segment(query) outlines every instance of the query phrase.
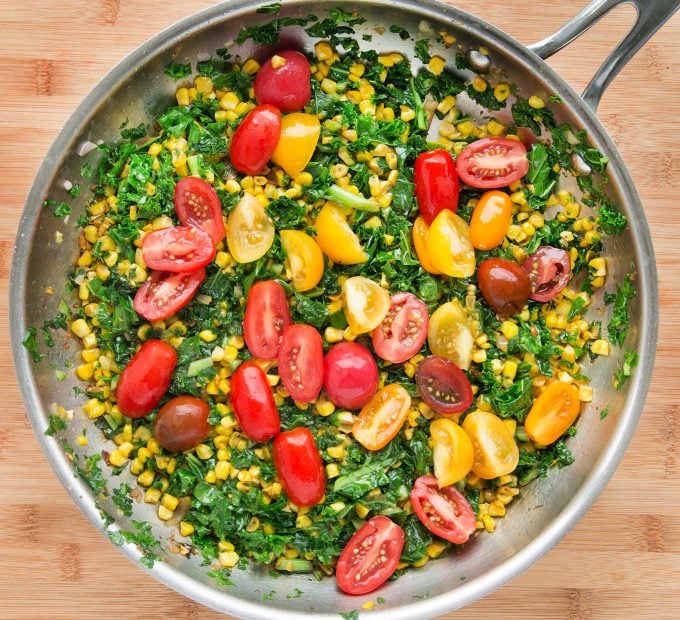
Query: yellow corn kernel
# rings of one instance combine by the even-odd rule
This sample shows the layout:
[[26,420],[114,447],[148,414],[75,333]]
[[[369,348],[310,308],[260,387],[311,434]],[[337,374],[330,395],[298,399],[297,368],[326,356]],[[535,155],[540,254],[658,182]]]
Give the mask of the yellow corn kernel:
[[337,464],[333,463],[331,463],[326,465],[325,469],[327,478],[330,479],[334,478],[338,476],[339,476],[340,472]]
[[259,63],[255,59],[249,59],[243,64],[242,69],[243,72],[249,75],[254,75],[258,71],[260,67]]
[[516,323],[509,320],[505,320],[501,325],[501,331],[506,338],[510,340],[518,335],[518,327]]
[[343,330],[331,327],[327,327],[324,332],[324,336],[327,342],[331,343],[335,343],[339,342],[343,340]]
[[593,387],[585,385],[579,385],[579,400],[582,402],[591,402],[593,397]]
[[495,526],[495,522],[494,518],[486,514],[482,516],[481,520],[485,529],[490,533],[494,532]]
[[411,121],[415,118],[416,114],[415,110],[405,105],[400,105],[400,117],[402,121],[407,122]]
[[598,339],[592,343],[591,348],[592,353],[601,356],[608,356],[610,353],[610,345],[606,340],[602,339]]
[[87,322],[83,319],[78,319],[73,322],[71,326],[71,330],[78,338],[83,338],[92,332]]
[[591,260],[588,264],[591,269],[591,273],[595,276],[598,277],[607,275],[606,262],[605,258],[601,257],[598,257]]
[[437,110],[442,114],[446,114],[453,109],[456,103],[456,98],[452,95],[447,95],[437,106]]
[[166,508],[171,511],[175,511],[179,503],[179,499],[171,494],[164,493],[161,499],[161,504]]
[[144,498],[145,503],[152,504],[157,504],[160,500],[160,498],[162,493],[160,489],[156,488],[148,488],[145,493]]
[[429,561],[430,557],[426,554],[420,559],[412,563],[413,568],[414,567],[419,568],[425,565]]
[[321,41],[315,45],[315,55],[318,60],[323,61],[328,60],[333,54],[333,50],[330,44],[326,41]]
[[212,449],[209,445],[205,444],[198,444],[195,449],[196,455],[202,460],[206,460],[212,457],[213,453]]
[[440,556],[446,548],[444,544],[440,542],[434,542],[427,546],[426,550],[427,554],[430,558],[436,558]]
[[469,120],[465,120],[465,121],[458,123],[457,126],[458,131],[462,134],[463,137],[468,137],[475,130],[475,126],[473,122]]
[[369,99],[365,99],[360,102],[359,107],[361,114],[367,115],[374,116],[376,112],[376,108],[373,102]]
[[511,90],[510,86],[506,83],[502,83],[497,85],[494,89],[494,96],[500,103],[506,100],[510,94]]
[[189,90],[185,87],[180,87],[176,92],[176,98],[178,106],[188,106],[191,102],[189,94]]
[[506,510],[505,506],[501,501],[495,500],[489,504],[489,517],[501,517],[505,516]]
[[445,65],[445,61],[442,57],[438,56],[432,56],[428,64],[428,69],[436,75],[440,75],[444,71]]
[[204,477],[204,481],[209,484],[213,484],[215,483],[217,478],[214,470],[209,470]]
[[308,186],[312,184],[314,179],[312,175],[308,172],[303,172],[295,177],[294,182],[302,186]]
[[270,59],[270,61],[272,68],[277,69],[282,67],[286,65],[286,59],[283,57],[276,54]]
[[490,120],[487,124],[486,128],[488,133],[493,136],[499,136],[503,134],[506,130],[506,126],[500,123],[495,120]]
[[536,230],[531,224],[527,222],[523,222],[521,225],[521,229],[527,237],[531,237],[535,234]]
[[238,563],[239,559],[239,555],[233,550],[219,552],[218,559],[219,563],[223,566],[229,568],[233,568]]
[[531,107],[535,109],[541,109],[545,107],[545,102],[541,97],[534,95],[529,98],[528,102]]
[[87,446],[89,442],[87,437],[84,435],[79,435],[76,440],[79,446]]
[[480,76],[476,76],[472,83],[473,89],[478,92],[483,92],[487,89],[488,85],[487,81]]
[[337,83],[329,78],[323,78],[320,85],[322,90],[328,94],[332,94],[336,93],[337,89]]
[[338,444],[340,445],[330,447],[326,450],[329,456],[335,459],[343,459],[345,452],[345,448],[344,443]]
[[213,83],[210,77],[204,76],[197,76],[194,81],[195,87],[198,93],[207,94],[211,93],[213,90]]
[[518,366],[517,363],[512,360],[506,360],[504,364],[503,363],[502,375],[504,378],[512,380],[515,378]]
[[83,381],[87,381],[92,378],[94,372],[94,368],[92,363],[87,363],[81,365],[77,368],[76,373],[79,379]]
[[98,400],[93,398],[83,405],[83,409],[86,414],[90,419],[94,419],[100,417],[106,413],[106,408],[104,404]]
[[221,480],[225,480],[229,477],[231,466],[227,461],[223,460],[217,462],[214,469],[216,479]]
[[124,465],[128,462],[128,458],[119,450],[117,449],[110,453],[109,458],[109,463],[115,467],[120,467]]
[[194,533],[195,529],[193,525],[192,524],[185,521],[181,521],[180,524],[180,533],[181,535],[186,537],[190,536]]

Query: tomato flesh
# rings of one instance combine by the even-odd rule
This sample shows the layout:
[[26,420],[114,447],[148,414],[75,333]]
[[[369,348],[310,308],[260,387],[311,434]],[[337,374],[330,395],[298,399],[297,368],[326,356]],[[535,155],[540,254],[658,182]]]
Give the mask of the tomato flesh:
[[497,258],[484,260],[479,266],[477,277],[480,290],[485,300],[498,316],[502,318],[521,312],[529,298],[531,291],[531,282],[525,271],[515,262]]
[[267,253],[272,245],[275,237],[275,227],[273,222],[258,199],[251,194],[244,194],[229,215],[226,237],[229,250],[235,260],[240,263],[247,263],[256,261]]
[[440,418],[433,421],[430,425],[430,434],[432,439],[433,451],[434,472],[440,488],[454,484],[462,480],[468,475],[472,468],[474,460],[474,450],[472,442],[466,432],[455,422],[449,419]]
[[461,151],[456,161],[456,166],[460,179],[469,186],[482,189],[493,189],[507,186],[522,178],[528,172],[529,164],[526,154],[526,147],[519,141],[506,138],[485,138],[471,143]]
[[116,390],[117,403],[121,413],[132,418],[144,417],[157,407],[170,385],[178,357],[174,348],[163,341],[157,340],[149,340],[143,344],[124,369],[119,378]]
[[291,397],[298,402],[309,403],[316,399],[320,392],[323,384],[323,345],[321,337],[318,331],[309,325],[301,324],[287,326],[284,332],[278,355],[278,371],[284,386]]
[[326,480],[324,466],[310,429],[300,427],[292,430],[280,433],[273,441],[273,459],[277,475],[284,489],[289,500],[295,505],[304,507],[318,504],[324,497]]
[[472,244],[476,249],[487,251],[499,246],[505,237],[512,219],[512,202],[508,194],[500,191],[492,190],[483,194],[474,208],[470,223],[470,236]]
[[499,417],[488,411],[477,410],[467,414],[463,422],[462,427],[472,441],[475,455],[472,470],[479,477],[485,479],[491,479],[511,473],[517,466],[519,459],[519,449],[509,428]]
[[145,236],[142,243],[142,250],[144,261],[149,268],[156,270],[174,272],[190,272],[205,266],[214,259],[216,251],[214,242],[208,233],[203,229],[183,226],[178,226],[152,231]]
[[541,246],[535,253],[526,258],[522,266],[523,270],[528,274],[531,282],[531,291],[530,298],[535,301],[544,302],[550,301],[565,288],[571,278],[571,261],[568,253],[564,250],[550,246]]
[[410,497],[412,505],[416,514],[425,527],[434,534],[455,544],[462,544],[468,541],[471,534],[476,530],[476,520],[470,504],[462,494],[453,486],[439,487],[437,480],[434,476],[420,476],[415,482]]
[[398,384],[391,384],[378,391],[373,397],[363,408],[355,420],[352,430],[353,437],[367,449],[373,451],[381,449],[395,437],[405,422],[411,403],[411,398],[405,388]]
[[432,151],[424,152],[418,155],[415,162],[415,191],[420,213],[427,224],[431,225],[436,216],[445,208],[455,212],[458,206],[459,190],[458,176],[454,162],[450,154],[445,149],[437,149]]
[[475,252],[470,239],[469,227],[463,219],[448,209],[444,209],[435,218],[427,234],[425,246],[429,260],[433,267],[441,273],[458,278],[467,278],[473,274],[476,266]]
[[153,436],[161,446],[172,452],[181,452],[192,449],[202,442],[209,435],[211,427],[208,422],[210,408],[206,402],[193,396],[184,395],[171,399],[161,408],[153,424]]
[[282,285],[274,280],[255,282],[248,292],[244,317],[244,337],[247,347],[254,356],[264,359],[276,359],[285,328],[291,324],[290,312],[285,291]]
[[525,430],[531,440],[543,445],[550,445],[559,439],[575,421],[580,411],[579,389],[574,385],[557,381],[550,384],[535,401],[525,420]]
[[356,409],[364,406],[376,392],[378,381],[378,369],[374,357],[367,348],[360,344],[353,342],[342,342],[332,346],[325,356],[323,378],[324,389],[329,398],[336,406],[348,409]]
[[439,276],[442,272],[434,266],[427,252],[427,242],[429,235],[429,227],[421,216],[418,216],[413,224],[412,233],[413,244],[418,258],[423,268],[429,273]]
[[441,305],[432,315],[430,319],[428,333],[428,342],[431,352],[436,356],[453,361],[458,367],[467,370],[471,363],[474,341],[470,327],[468,317],[457,299]]
[[138,290],[133,301],[134,310],[149,321],[162,320],[176,313],[190,303],[199,287],[205,278],[205,268],[200,268],[195,271],[184,273],[177,273],[161,271],[153,271],[147,279]]
[[221,203],[217,194],[211,185],[197,177],[189,176],[181,179],[175,184],[174,199],[175,210],[182,225],[201,229],[207,232],[216,246],[225,236],[225,226],[222,214]]
[[309,61],[302,53],[294,50],[284,50],[277,53],[262,64],[256,75],[253,85],[256,100],[258,104],[271,104],[283,112],[293,112],[301,110],[309,101],[311,97],[311,69]]
[[354,276],[347,279],[342,286],[342,298],[344,310],[350,329],[356,334],[368,333],[380,325],[389,311],[391,302],[389,292],[371,279],[361,276]]
[[285,115],[282,120],[280,137],[276,147],[271,157],[272,161],[279,166],[293,179],[301,173],[310,161],[315,151],[319,139],[321,128],[319,119],[311,114],[297,112],[292,114]]
[[339,587],[346,593],[356,595],[365,594],[374,590],[384,583],[395,571],[403,548],[405,537],[403,529],[385,516],[376,516],[367,521],[351,538],[341,553],[336,566],[336,577]]
[[386,316],[382,322],[372,333],[373,346],[377,355],[383,359],[395,363],[403,363],[418,352],[423,345],[427,336],[428,322],[428,310],[424,303],[413,294],[406,292],[401,292],[392,296],[390,307]]
[[434,411],[441,414],[449,415],[462,412],[468,409],[472,403],[473,395],[470,382],[460,368],[452,361],[435,356],[429,356],[418,365],[415,377],[419,393],[424,402]]
[[277,145],[281,130],[281,113],[275,106],[265,104],[257,107],[250,111],[238,126],[231,140],[229,155],[232,166],[241,173],[251,175],[257,175],[263,170],[269,161]]
[[280,430],[280,419],[269,383],[263,370],[253,362],[245,362],[238,367],[231,379],[231,407],[244,433],[251,439],[258,442],[265,442],[276,436]]
[[303,292],[314,288],[322,278],[324,270],[324,263],[322,251],[312,236],[302,231],[296,230],[280,230],[280,236],[282,245],[286,254],[285,264],[291,272],[294,287],[298,291]]

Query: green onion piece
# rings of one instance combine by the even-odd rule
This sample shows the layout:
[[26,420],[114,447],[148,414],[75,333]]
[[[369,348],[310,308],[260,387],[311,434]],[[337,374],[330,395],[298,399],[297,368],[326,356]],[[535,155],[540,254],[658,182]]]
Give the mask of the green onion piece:
[[380,206],[374,201],[355,194],[335,184],[329,187],[327,191],[326,197],[345,207],[352,208],[363,211],[376,212],[380,211]]
[[311,561],[297,558],[290,559],[279,557],[276,564],[276,570],[292,573],[307,573],[312,571],[313,566]]
[[192,176],[201,177],[200,171],[199,160],[198,155],[192,155],[187,158],[187,164],[189,169]]
[[416,111],[416,117],[417,125],[418,129],[423,130],[427,130],[427,121],[425,112],[422,100],[420,96],[415,87],[414,79],[412,78],[410,83],[412,95],[414,100]]
[[187,377],[194,377],[213,365],[212,358],[210,356],[192,361],[189,365],[187,372]]

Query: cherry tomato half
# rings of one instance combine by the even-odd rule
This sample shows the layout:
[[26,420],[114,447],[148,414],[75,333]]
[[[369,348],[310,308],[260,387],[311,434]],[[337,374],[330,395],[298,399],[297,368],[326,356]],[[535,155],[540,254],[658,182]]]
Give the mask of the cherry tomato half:
[[398,384],[392,384],[380,389],[363,408],[353,424],[352,433],[355,439],[367,449],[373,451],[381,449],[395,437],[405,422],[411,403],[411,398],[405,388]]
[[466,370],[470,367],[474,342],[468,317],[457,299],[443,304],[434,312],[430,318],[428,333],[428,342],[431,352],[435,355],[455,362],[458,367]]
[[529,164],[526,154],[526,147],[519,141],[506,138],[486,138],[473,142],[463,149],[456,161],[457,172],[463,182],[473,187],[483,189],[491,189],[505,187],[520,179],[528,172]]
[[271,157],[272,161],[279,166],[293,179],[303,171],[313,156],[319,139],[321,128],[320,121],[315,115],[298,112],[286,115],[282,118],[280,138]]
[[283,112],[293,112],[301,110],[309,101],[311,97],[311,69],[309,61],[302,53],[294,50],[284,50],[277,53],[262,64],[256,75],[253,85],[256,100],[258,104],[270,104],[275,106]]
[[296,230],[280,230],[281,243],[286,255],[285,262],[286,266],[291,272],[293,284],[296,290],[301,292],[313,289],[322,278],[324,270],[324,263],[322,251],[314,238],[302,231]]
[[479,266],[477,277],[480,290],[484,298],[494,312],[503,318],[521,312],[530,296],[531,292],[531,282],[525,271],[516,262],[498,258],[484,260]]
[[320,502],[325,494],[325,475],[324,466],[310,429],[300,427],[289,431],[283,432],[276,436],[273,443],[273,459],[277,475],[290,501],[297,506],[311,506]]
[[231,378],[231,407],[244,433],[251,439],[258,442],[264,442],[276,436],[280,431],[280,419],[269,383],[263,370],[253,362],[245,362],[239,366]]
[[376,516],[367,521],[351,538],[341,553],[336,566],[336,577],[339,587],[346,593],[356,595],[365,594],[374,590],[384,583],[395,571],[400,558],[404,543],[405,535],[403,529],[385,516]]
[[281,112],[272,105],[265,104],[257,107],[250,111],[238,126],[231,140],[229,155],[232,166],[241,173],[251,175],[257,175],[263,170],[269,161],[277,145],[281,130]]
[[427,242],[429,235],[429,227],[421,216],[418,216],[413,223],[412,232],[413,243],[418,259],[425,270],[430,273],[439,276],[442,272],[435,267],[429,257],[427,250]]
[[466,498],[453,486],[439,487],[437,480],[434,476],[420,476],[415,482],[410,497],[411,503],[418,518],[429,531],[438,536],[455,544],[464,544],[476,528],[476,520],[472,509]]
[[149,340],[144,343],[126,366],[119,378],[116,390],[117,403],[121,413],[129,417],[138,418],[145,416],[155,409],[169,388],[178,357],[174,348],[163,341],[157,340]]
[[462,412],[469,408],[473,399],[471,384],[461,369],[452,361],[435,356],[429,356],[418,365],[415,377],[419,393],[424,402],[433,410],[438,413],[448,415]]
[[450,154],[444,149],[437,149],[432,151],[424,152],[418,155],[415,162],[415,191],[420,213],[427,224],[431,225],[436,216],[445,208],[455,212],[458,206],[459,190],[458,174],[453,160]]
[[248,293],[244,317],[244,336],[247,347],[254,356],[264,359],[276,359],[278,355],[280,344],[285,328],[291,324],[290,312],[285,291],[282,285],[274,280],[257,282],[253,284]]
[[199,268],[198,270],[186,273],[176,273],[160,271],[153,271],[147,279],[137,291],[133,301],[134,310],[149,321],[155,321],[164,319],[174,314],[189,304],[206,275],[204,268]]
[[378,383],[378,369],[374,357],[366,347],[354,342],[342,342],[331,346],[324,359],[324,389],[329,398],[336,406],[348,409],[356,409],[364,406],[369,401],[376,391]]
[[474,272],[476,264],[475,252],[471,242],[468,224],[460,216],[445,208],[437,216],[430,227],[425,244],[426,251],[432,266],[441,273],[458,278],[466,278],[471,276]]
[[235,260],[240,263],[248,263],[257,260],[266,254],[272,245],[275,237],[275,227],[273,222],[258,199],[251,194],[245,193],[229,214],[226,237],[229,250]]
[[214,259],[216,251],[214,242],[208,233],[203,229],[184,226],[176,226],[153,231],[145,235],[142,244],[143,259],[148,267],[155,270],[174,272],[190,272],[206,265]]
[[466,432],[455,422],[448,419],[441,418],[433,421],[430,425],[430,433],[432,440],[434,471],[439,487],[445,487],[463,480],[471,471],[474,460],[474,450],[472,442]]
[[225,236],[225,227],[219,198],[212,186],[198,177],[189,176],[181,179],[176,183],[174,194],[174,201],[175,209],[181,224],[204,230],[209,234],[215,245],[219,243]]
[[530,297],[534,301],[546,302],[551,300],[564,289],[571,278],[571,263],[569,255],[566,251],[550,246],[541,246],[535,253],[526,258],[522,266],[523,270],[530,276],[532,291]]
[[303,324],[296,324],[285,327],[278,355],[278,371],[284,386],[291,397],[296,401],[304,403],[310,403],[318,396],[323,384],[323,346],[320,334],[316,329],[309,325]]
[[512,202],[509,196],[504,192],[492,190],[483,194],[474,208],[470,223],[470,236],[473,247],[480,250],[490,250],[500,245],[505,237],[512,219]]
[[531,440],[543,445],[550,445],[559,439],[575,421],[580,411],[580,402],[578,386],[557,381],[550,384],[535,401],[525,420],[525,430]]
[[423,345],[427,336],[428,324],[428,311],[426,305],[412,293],[401,292],[392,296],[390,307],[387,314],[380,325],[373,330],[372,334],[373,346],[377,355],[383,359],[395,363],[403,363],[418,352]]
[[368,333],[380,325],[389,311],[391,301],[388,291],[375,281],[363,276],[354,276],[347,279],[342,286],[342,299],[344,311],[351,330],[356,334]]
[[181,452],[192,449],[202,442],[208,435],[211,428],[208,422],[208,416],[210,412],[210,408],[206,402],[193,396],[185,395],[171,399],[159,411],[153,425],[153,436],[160,445],[171,452]]
[[349,265],[363,263],[368,260],[368,255],[364,252],[357,234],[353,231],[340,208],[331,202],[327,202],[317,216],[314,226],[317,232],[316,241],[325,255],[336,263]]
[[462,427],[472,441],[475,455],[472,470],[479,477],[485,479],[491,479],[511,473],[517,466],[519,459],[519,449],[509,427],[497,416],[490,412],[479,410],[468,413],[463,422]]

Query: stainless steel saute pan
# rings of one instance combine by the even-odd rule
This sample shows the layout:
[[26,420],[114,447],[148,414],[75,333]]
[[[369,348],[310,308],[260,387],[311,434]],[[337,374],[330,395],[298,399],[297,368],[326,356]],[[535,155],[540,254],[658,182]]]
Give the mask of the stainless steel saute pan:
[[[420,28],[444,29],[454,35],[465,54],[485,46],[495,67],[506,72],[523,94],[560,95],[564,102],[554,107],[557,120],[587,131],[592,144],[608,157],[609,196],[629,218],[629,231],[606,242],[610,281],[617,282],[635,263],[637,298],[631,309],[632,326],[626,344],[639,353],[639,368],[625,389],[614,391],[611,376],[620,363],[616,354],[589,370],[596,398],[580,419],[578,435],[569,442],[577,461],[571,466],[537,481],[526,488],[493,535],[482,535],[457,555],[433,563],[384,586],[379,593],[386,601],[370,614],[376,620],[426,618],[460,607],[486,594],[526,569],[561,539],[585,513],[606,484],[626,449],[642,410],[653,366],[658,324],[658,291],[652,243],[640,200],[621,157],[594,113],[604,89],[628,60],[679,7],[679,0],[628,0],[637,9],[637,20],[628,36],[613,51],[580,96],[543,61],[584,32],[608,12],[627,0],[595,0],[554,35],[528,48],[476,17],[432,0],[367,0],[359,3],[342,0],[296,0],[285,2],[280,15],[315,13],[321,17],[334,6],[361,13],[368,21],[357,29],[358,35],[371,31],[374,50],[399,51],[413,58],[413,43]],[[13,354],[26,408],[46,455],[75,502],[102,531],[106,530],[99,508],[116,515],[115,507],[96,498],[74,472],[59,442],[44,435],[52,402],[77,411],[81,403],[74,395],[70,381],[57,382],[48,360],[60,364],[74,355],[67,340],[59,341],[47,360],[34,365],[20,342],[27,329],[54,315],[58,301],[65,297],[66,275],[78,252],[74,222],[85,202],[81,202],[68,225],[40,207],[45,198],[66,199],[64,180],[75,179],[82,164],[96,160],[96,152],[88,152],[94,142],[116,140],[122,119],[129,118],[131,125],[152,119],[173,99],[174,83],[162,73],[170,59],[187,62],[202,58],[235,37],[242,26],[268,21],[272,16],[256,13],[257,7],[268,3],[238,0],[214,6],[177,24],[148,41],[114,68],[89,94],[63,128],[44,160],[28,197],[18,233],[12,269],[10,306]],[[301,575],[274,579],[263,569],[233,572],[234,587],[220,587],[207,577],[206,568],[170,552],[169,530],[159,523],[149,506],[136,506],[133,518],[154,522],[154,532],[164,543],[161,558],[149,572],[165,584],[207,606],[237,616],[262,619],[337,618],[337,614],[355,610],[376,596],[350,597],[340,594],[331,578],[316,583]],[[94,431],[89,445],[79,458],[107,448]],[[416,35],[406,42],[387,29],[393,23]],[[313,44],[298,27],[288,32],[309,50]],[[129,519],[119,517],[108,529],[132,529]],[[73,423],[65,438],[73,445],[82,425]],[[121,549],[133,560],[139,560],[139,551],[130,544]],[[608,403],[611,414],[601,422],[595,411]],[[260,596],[273,590],[277,594],[264,605]],[[306,593],[300,598],[286,598],[298,588]],[[452,51],[439,50],[452,66]],[[598,313],[606,320],[608,310],[602,308],[600,297]],[[57,230],[65,236],[62,244],[54,242]],[[378,25],[387,28],[384,36],[375,36]],[[49,285],[55,290],[50,297],[44,293]],[[562,179],[570,190],[573,179]],[[242,51],[245,56],[252,51],[246,44]]]

